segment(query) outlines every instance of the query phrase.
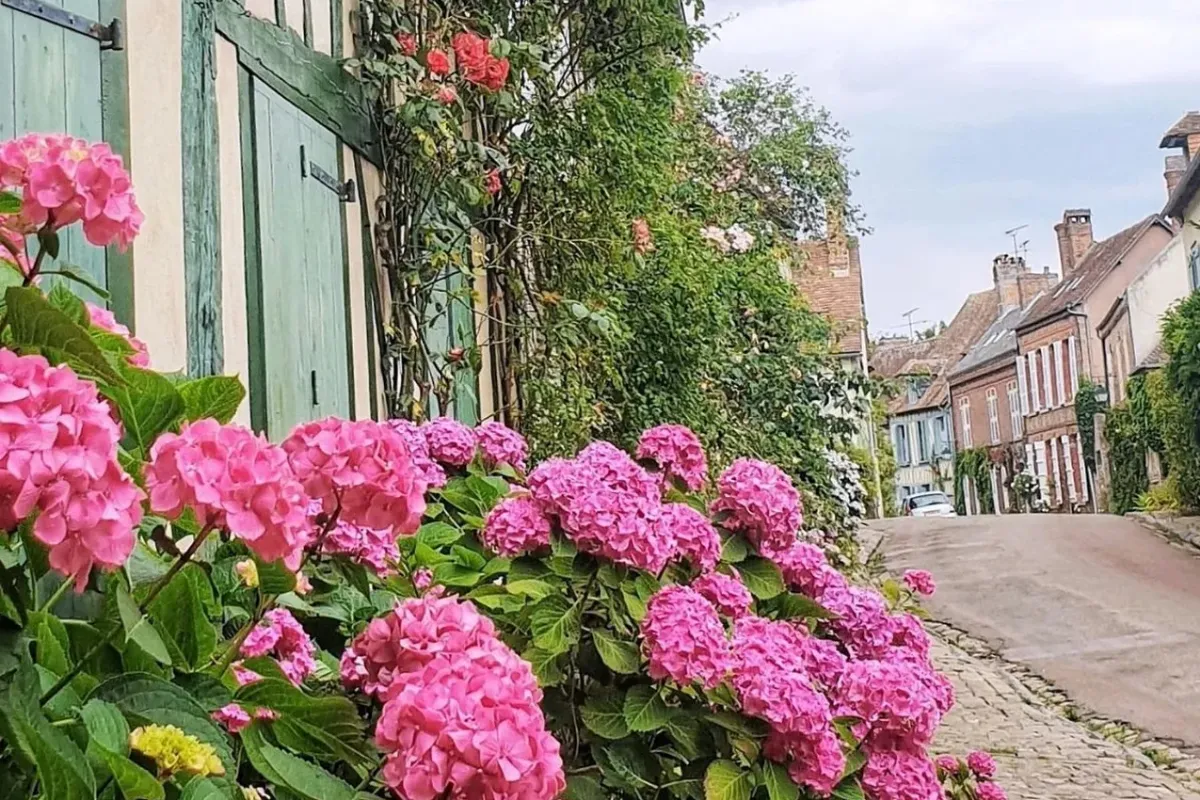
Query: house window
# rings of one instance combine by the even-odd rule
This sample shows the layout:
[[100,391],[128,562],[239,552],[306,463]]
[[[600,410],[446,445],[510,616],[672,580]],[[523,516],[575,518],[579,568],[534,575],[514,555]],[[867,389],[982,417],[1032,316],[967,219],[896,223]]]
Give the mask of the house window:
[[1020,394],[1018,381],[1010,381],[1007,385],[1007,396],[1010,415],[1011,437],[1012,442],[1018,440],[1023,434],[1023,417],[1020,402]]
[[989,431],[992,444],[1000,444],[1000,428],[998,408],[998,398],[995,388],[988,388],[986,395],[986,400],[989,423]]
[[972,448],[972,439],[970,407],[970,402],[969,398],[962,398],[959,403],[960,423],[960,428],[962,436],[962,442],[964,449]]
[[893,435],[896,453],[897,464],[902,465],[910,465],[910,460],[909,445],[906,425],[901,424],[893,427]]
[[951,447],[950,438],[948,434],[948,416],[939,416],[934,418],[933,422],[934,440],[934,451],[937,456],[945,456],[951,453]]
[[916,426],[918,446],[919,463],[924,464],[929,462],[930,458],[930,438],[927,427],[926,422],[922,420],[917,422]]

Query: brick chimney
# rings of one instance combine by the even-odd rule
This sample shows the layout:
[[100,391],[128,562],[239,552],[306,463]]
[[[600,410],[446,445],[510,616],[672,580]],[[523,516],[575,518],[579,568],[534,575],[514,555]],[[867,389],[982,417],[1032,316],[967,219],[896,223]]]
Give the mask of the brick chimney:
[[1168,198],[1172,195],[1175,189],[1183,177],[1187,169],[1188,161],[1187,157],[1182,155],[1166,156],[1165,163],[1164,179],[1165,179]]
[[1062,222],[1055,225],[1055,230],[1058,240],[1063,281],[1070,278],[1088,250],[1094,242],[1090,209],[1067,209],[1064,213]]
[[836,276],[845,276],[849,274],[850,266],[849,245],[845,230],[844,217],[844,208],[839,201],[829,202],[826,211],[826,238],[828,249],[829,270]]
[[1021,276],[1028,272],[1024,259],[1008,254],[1000,254],[993,260],[993,275],[995,288],[1002,312],[1022,307],[1025,301],[1022,284]]
[[1179,149],[1188,162],[1200,152],[1200,112],[1194,111],[1189,111],[1167,131],[1160,143],[1160,148]]

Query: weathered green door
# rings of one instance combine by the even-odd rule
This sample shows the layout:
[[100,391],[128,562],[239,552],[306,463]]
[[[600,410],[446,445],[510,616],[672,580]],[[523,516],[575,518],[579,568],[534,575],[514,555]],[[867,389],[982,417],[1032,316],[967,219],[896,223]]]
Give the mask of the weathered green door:
[[258,241],[247,246],[257,246],[261,309],[251,315],[252,324],[260,325],[262,352],[252,356],[261,360],[262,385],[253,388],[266,396],[262,409],[265,419],[256,421],[273,437],[284,436],[297,423],[329,415],[350,416],[351,381],[347,327],[348,305],[340,196],[331,184],[338,173],[338,143],[336,137],[262,83],[253,80],[253,156],[255,163]]
[[[27,133],[66,133],[92,141],[104,140],[101,87],[100,42],[95,39],[47,20],[36,14],[0,4],[0,142]],[[60,244],[60,261],[77,266],[101,286],[108,285],[105,250],[86,244],[79,225],[65,231]],[[100,0],[46,0],[45,5],[57,7],[91,21],[100,21]],[[92,294],[76,284],[73,289],[87,295]]]

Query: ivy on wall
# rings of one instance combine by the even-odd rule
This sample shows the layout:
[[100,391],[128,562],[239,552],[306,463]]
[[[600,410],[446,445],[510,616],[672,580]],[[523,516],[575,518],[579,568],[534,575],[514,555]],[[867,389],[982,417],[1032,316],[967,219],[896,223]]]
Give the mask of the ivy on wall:
[[1075,410],[1079,439],[1085,464],[1089,472],[1094,474],[1096,469],[1095,452],[1095,426],[1094,422],[1095,414],[1100,411],[1102,407],[1096,396],[1098,387],[1085,377],[1080,382],[1075,398]]
[[1111,476],[1111,487],[1109,499],[1109,513],[1121,514],[1136,509],[1139,496],[1149,487],[1145,466],[1145,447],[1140,437],[1139,427],[1128,405],[1121,404],[1111,408],[1106,417],[1105,432],[1109,447],[1109,460]]
[[965,479],[970,478],[975,487],[979,502],[979,512],[987,514],[993,513],[994,501],[991,479],[992,462],[988,448],[983,447],[957,452],[955,462],[955,499],[956,510],[961,516],[967,512],[967,501]]

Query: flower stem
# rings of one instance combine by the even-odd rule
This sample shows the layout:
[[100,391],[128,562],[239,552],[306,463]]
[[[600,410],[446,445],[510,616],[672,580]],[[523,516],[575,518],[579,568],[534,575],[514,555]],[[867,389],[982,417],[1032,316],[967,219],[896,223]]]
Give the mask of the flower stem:
[[[140,612],[144,614],[151,603],[190,560],[199,549],[214,528],[210,525],[204,527],[197,535],[187,550],[155,584],[146,597],[138,606]],[[73,667],[53,684],[41,697],[39,701],[40,705],[44,705],[70,683],[84,668],[85,664],[95,656],[114,639],[117,633],[123,630],[123,626],[117,625],[77,661]]]
[[50,612],[53,608],[64,595],[67,589],[71,587],[73,583],[72,578],[66,578],[47,600],[38,610],[40,612]]
[[277,596],[271,595],[263,598],[251,619],[244,625],[230,642],[224,655],[218,664],[215,675],[220,680],[236,659],[241,646],[249,634],[261,620],[263,616],[274,604]]

